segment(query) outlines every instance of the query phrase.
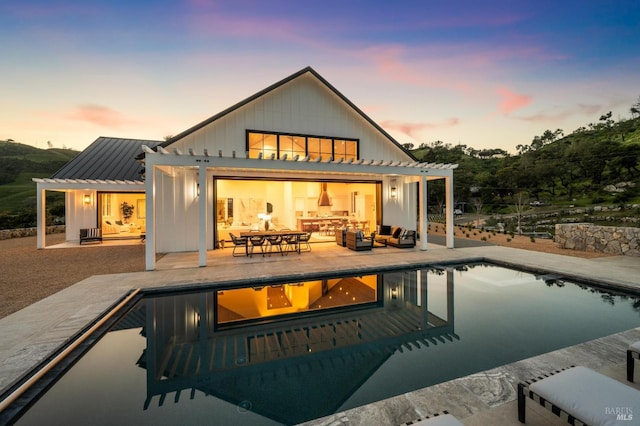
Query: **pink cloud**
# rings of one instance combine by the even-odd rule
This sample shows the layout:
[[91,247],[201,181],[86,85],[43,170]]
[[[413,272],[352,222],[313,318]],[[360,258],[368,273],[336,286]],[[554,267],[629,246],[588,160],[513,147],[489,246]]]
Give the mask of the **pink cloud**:
[[502,99],[499,106],[499,111],[506,115],[511,113],[516,110],[523,108],[527,106],[531,103],[533,98],[531,96],[519,94],[511,91],[504,87],[501,87],[497,90]]
[[415,139],[419,139],[419,133],[427,129],[446,128],[454,127],[459,124],[459,119],[453,117],[438,123],[416,123],[402,122],[391,120],[382,121],[380,124],[383,128],[390,130],[395,130],[400,132]]
[[[377,45],[361,50],[358,55],[365,60],[372,62],[379,73],[388,80],[400,82],[415,86],[441,88],[466,93],[472,92],[471,86],[468,82],[445,73],[438,73],[438,69],[450,69],[447,65],[447,61],[437,64],[433,61],[419,59],[428,55],[427,53],[400,45]],[[406,58],[419,58],[410,60]]]
[[87,122],[96,125],[104,127],[113,127],[117,128],[132,123],[133,121],[129,119],[123,114],[111,108],[105,106],[93,104],[85,104],[77,107],[65,116],[70,119]]

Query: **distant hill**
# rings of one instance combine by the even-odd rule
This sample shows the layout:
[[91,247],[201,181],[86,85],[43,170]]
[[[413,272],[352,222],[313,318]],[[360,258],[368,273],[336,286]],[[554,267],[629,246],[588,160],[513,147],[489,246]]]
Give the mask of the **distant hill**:
[[[580,128],[565,136],[561,129],[545,131],[542,135],[534,137],[530,145],[517,145],[518,154],[513,155],[499,149],[478,150],[465,145],[452,145],[439,141],[422,144],[411,152],[421,161],[460,164],[454,171],[454,181],[456,202],[465,212],[506,213],[513,211],[517,199],[558,206],[580,206],[636,204],[640,203],[640,117],[614,122],[609,113],[601,116],[599,121]],[[429,190],[430,205],[437,210],[444,204],[444,184],[433,183],[428,186]]]
[[0,214],[7,213],[15,213],[25,209],[35,208],[36,190],[36,185],[31,179],[35,177],[48,177],[77,155],[79,151],[58,148],[42,149],[27,145],[10,141],[0,141]]

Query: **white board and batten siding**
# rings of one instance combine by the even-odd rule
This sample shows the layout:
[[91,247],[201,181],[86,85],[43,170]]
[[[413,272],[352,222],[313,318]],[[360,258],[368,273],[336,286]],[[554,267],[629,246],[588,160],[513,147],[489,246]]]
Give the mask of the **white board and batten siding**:
[[206,147],[211,155],[218,155],[218,151],[222,150],[224,156],[230,156],[233,150],[239,158],[245,156],[246,144],[246,130],[254,130],[330,137],[359,139],[359,157],[366,159],[407,161],[411,159],[399,148],[347,104],[312,76],[306,74],[264,95],[197,130],[171,145],[186,153],[190,147],[200,155]]
[[[190,148],[199,156],[206,150],[214,157],[221,150],[224,157],[230,157],[235,150],[237,157],[246,157],[246,131],[251,130],[352,139],[359,139],[359,158],[380,160],[409,161],[410,157],[356,111],[312,75],[305,74],[261,96],[174,142],[168,149],[176,148],[187,154]],[[171,174],[156,173],[156,225],[165,231],[157,233],[157,252],[189,251],[198,249],[198,206],[192,192],[197,178],[194,170],[182,169]],[[406,212],[415,212],[415,202],[411,197],[407,197],[409,189],[412,185],[399,178],[398,183],[400,197],[390,201],[387,196],[383,196],[383,213],[386,223],[415,227],[415,214]],[[213,248],[213,233],[206,231],[207,249]],[[207,217],[207,229],[212,230],[215,225],[212,219]],[[213,206],[212,191],[208,187],[208,204]],[[386,189],[389,181],[385,178],[383,184]]]

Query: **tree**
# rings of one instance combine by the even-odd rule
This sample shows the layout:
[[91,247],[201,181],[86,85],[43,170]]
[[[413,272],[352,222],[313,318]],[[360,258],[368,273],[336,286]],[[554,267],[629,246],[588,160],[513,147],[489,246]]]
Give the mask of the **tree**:
[[519,235],[522,235],[522,230],[521,223],[522,217],[525,211],[529,210],[529,202],[528,198],[524,192],[518,192],[514,197],[513,202],[514,200],[514,210],[516,214],[517,224],[517,231]]
[[480,222],[482,210],[484,202],[483,203],[482,197],[477,197],[473,199],[473,205],[476,211],[477,216],[476,225],[478,227],[480,226]]
[[640,118],[640,97],[639,95],[637,102],[631,106],[630,111],[632,115],[632,117],[639,116]]
[[414,148],[414,144],[412,143],[405,143],[401,145],[407,150],[412,150]]

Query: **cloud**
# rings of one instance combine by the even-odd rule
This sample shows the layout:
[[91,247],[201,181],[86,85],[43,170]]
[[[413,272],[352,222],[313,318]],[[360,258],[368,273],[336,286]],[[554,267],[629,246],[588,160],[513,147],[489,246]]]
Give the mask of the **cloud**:
[[500,103],[499,108],[500,112],[507,115],[519,109],[523,108],[527,106],[531,103],[533,98],[531,96],[519,94],[511,91],[504,87],[501,87],[496,90],[502,99]]
[[82,121],[104,127],[118,128],[133,123],[133,121],[129,119],[123,114],[109,107],[95,104],[86,104],[78,106],[68,114],[65,116],[72,120]]
[[379,125],[388,130],[395,130],[415,139],[419,139],[419,133],[427,129],[446,128],[454,127],[459,124],[459,119],[454,117],[453,117],[438,123],[417,123],[403,122],[391,120],[382,121]]

